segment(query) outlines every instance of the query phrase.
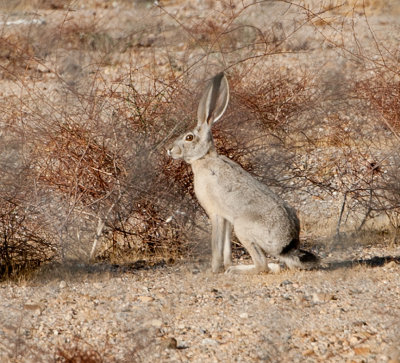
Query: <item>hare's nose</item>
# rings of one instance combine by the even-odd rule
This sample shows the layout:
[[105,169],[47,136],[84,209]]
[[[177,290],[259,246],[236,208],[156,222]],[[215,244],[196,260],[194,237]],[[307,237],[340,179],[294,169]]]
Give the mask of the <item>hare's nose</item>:
[[172,156],[172,153],[174,148],[174,144],[169,144],[168,146],[167,144],[166,151],[168,156]]

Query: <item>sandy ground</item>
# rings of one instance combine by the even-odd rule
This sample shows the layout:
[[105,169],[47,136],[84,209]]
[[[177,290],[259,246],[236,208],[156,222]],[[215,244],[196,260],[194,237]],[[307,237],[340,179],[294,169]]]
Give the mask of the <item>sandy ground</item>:
[[[313,271],[283,271],[278,274],[247,276],[213,275],[209,270],[209,257],[167,265],[148,266],[140,263],[129,265],[89,265],[73,263],[44,271],[32,279],[19,282],[4,282],[0,284],[0,362],[78,362],[79,357],[91,362],[388,362],[400,362],[400,308],[398,302],[400,293],[399,266],[400,246],[378,243],[376,239],[369,245],[316,246],[317,251],[323,258],[325,266]],[[112,59],[122,62],[105,67],[104,75],[105,83],[119,72],[127,71],[132,64],[139,64],[148,57],[147,51],[165,53],[166,36],[175,39],[169,50],[179,64],[185,52],[181,35],[174,30],[172,17],[163,25],[164,33],[156,33],[159,12],[149,16],[148,2],[140,1],[140,11],[130,10],[119,13],[117,6],[94,1],[70,12],[68,19],[64,20],[62,10],[46,10],[33,15],[50,25],[62,21],[73,21],[94,16],[104,25],[110,15],[109,27],[116,38],[125,34],[126,26],[138,25],[138,19],[143,21],[143,31],[135,29],[136,63],[124,63],[114,54]],[[295,34],[287,44],[289,53],[270,60],[272,64],[289,67],[326,67],[326,74],[336,78],[339,70],[353,71],[347,59],[342,58],[320,34],[310,37],[311,29],[304,29]],[[310,218],[307,234],[314,235],[327,226],[324,217],[316,218],[322,209],[336,223],[341,200],[338,196],[337,200],[325,200],[323,208],[315,209],[319,201],[302,200],[298,204],[303,219]],[[396,14],[371,7],[371,23],[377,35],[388,38],[387,47],[399,40],[399,18]],[[210,2],[172,2],[168,11],[182,21],[192,14],[195,20],[201,10],[210,10]],[[59,73],[67,78],[69,70],[80,72],[80,56],[72,51],[66,55],[60,50],[56,55],[64,61]],[[274,15],[278,38],[280,29],[294,20],[290,11],[280,11],[271,1],[265,14]],[[36,81],[37,88],[46,86],[51,91],[52,76],[45,67],[53,67],[52,57],[39,66],[42,79]],[[19,92],[14,82],[3,80],[2,97]],[[270,20],[256,11],[247,18],[260,27]],[[358,33],[362,44],[373,41],[361,18],[354,26],[363,23],[364,31]],[[341,37],[322,21],[321,26],[332,41]],[[24,16],[33,17],[19,10],[1,21],[15,21]],[[159,67],[169,67],[171,63],[160,56]],[[152,31],[146,31],[149,24]]]
[[88,266],[73,264],[44,271],[30,282],[0,284],[0,362],[45,362],[87,354],[97,361],[112,362],[178,362],[182,361],[205,362],[251,362],[400,362],[400,312],[398,297],[400,293],[399,271],[400,251],[398,247],[359,247],[346,251],[332,251],[324,257],[324,267],[313,271],[283,271],[277,275],[235,276],[211,273],[207,262],[183,262],[170,266],[161,265],[150,267],[140,264],[121,266],[97,265]]

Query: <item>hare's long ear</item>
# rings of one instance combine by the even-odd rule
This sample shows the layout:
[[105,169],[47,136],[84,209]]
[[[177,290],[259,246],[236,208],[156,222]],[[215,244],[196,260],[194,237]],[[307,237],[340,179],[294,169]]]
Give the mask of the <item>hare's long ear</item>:
[[227,79],[225,75],[221,72],[211,79],[204,92],[199,103],[197,115],[198,119],[198,124],[207,123],[211,126],[211,124],[219,120],[225,111],[227,107],[229,99],[229,87]]

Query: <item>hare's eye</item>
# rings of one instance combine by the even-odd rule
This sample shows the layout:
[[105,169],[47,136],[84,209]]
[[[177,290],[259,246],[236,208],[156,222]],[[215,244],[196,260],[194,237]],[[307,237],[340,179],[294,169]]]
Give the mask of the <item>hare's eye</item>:
[[185,138],[186,141],[193,141],[194,137],[193,134],[188,134]]

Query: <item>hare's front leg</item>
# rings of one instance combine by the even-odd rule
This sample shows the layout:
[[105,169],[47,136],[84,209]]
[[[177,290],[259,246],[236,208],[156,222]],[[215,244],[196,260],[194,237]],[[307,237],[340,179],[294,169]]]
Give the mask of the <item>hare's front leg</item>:
[[232,264],[232,257],[231,240],[231,236],[233,227],[231,223],[228,220],[224,219],[224,232],[223,230],[224,236],[224,252],[223,250],[224,265],[225,269],[229,268]]
[[212,226],[212,239],[211,243],[212,249],[212,271],[215,273],[222,272],[224,269],[224,264],[226,268],[231,265],[231,247],[230,240],[232,228],[231,224],[221,216],[215,215],[210,217]]

